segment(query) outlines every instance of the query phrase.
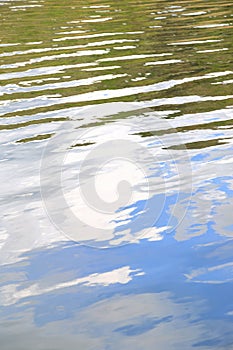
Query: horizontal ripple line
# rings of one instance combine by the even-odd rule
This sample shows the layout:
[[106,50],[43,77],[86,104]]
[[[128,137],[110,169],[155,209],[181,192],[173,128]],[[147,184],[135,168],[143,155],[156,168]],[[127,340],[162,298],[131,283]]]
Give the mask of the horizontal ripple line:
[[[181,79],[167,81],[145,86],[133,87],[111,90],[103,90],[91,92],[86,93],[67,97],[59,97],[42,96],[34,98],[28,99],[23,99],[16,101],[4,101],[4,105],[0,108],[0,115],[5,115],[6,113],[10,113],[19,111],[32,109],[42,107],[46,107],[56,105],[58,104],[73,103],[88,101],[104,100],[114,98],[116,98],[138,94],[164,90],[168,89],[177,85],[216,77],[225,76],[233,73],[231,70],[226,72],[216,72],[197,77],[193,77]],[[226,99],[232,98],[232,95],[223,97],[225,96],[204,97],[212,100],[217,99]],[[183,98],[183,103],[187,102],[185,95]],[[195,98],[200,98],[199,96],[195,96]]]

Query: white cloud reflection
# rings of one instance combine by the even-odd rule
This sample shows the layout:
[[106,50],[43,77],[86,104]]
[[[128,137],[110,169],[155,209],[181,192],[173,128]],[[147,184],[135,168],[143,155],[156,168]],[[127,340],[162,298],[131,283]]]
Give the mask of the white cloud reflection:
[[134,277],[143,275],[144,273],[139,269],[132,270],[129,266],[125,266],[108,272],[100,273],[96,273],[69,281],[52,285],[46,287],[42,287],[38,284],[33,284],[29,287],[24,289],[18,289],[18,285],[14,284],[5,285],[0,289],[0,293],[3,305],[5,306],[13,304],[24,298],[42,295],[48,293],[54,292],[66,288],[70,288],[76,286],[81,285],[89,287],[96,286],[108,286],[114,284],[126,284],[130,282]]
[[[62,350],[66,347],[71,350],[76,349],[101,350],[105,349],[114,350],[118,349],[137,350],[145,349],[150,350],[158,349],[169,350],[192,349],[194,345],[206,340],[219,338],[222,334],[222,329],[227,329],[227,324],[223,321],[216,327],[217,321],[213,320],[207,322],[200,316],[205,310],[205,301],[185,300],[181,302],[176,302],[170,293],[163,293],[148,293],[124,295],[119,295],[111,297],[74,311],[73,316],[68,318],[61,318],[66,312],[66,307],[61,305],[54,309],[47,311],[50,315],[50,321],[44,325],[39,327],[35,324],[34,315],[31,309],[25,312],[20,321],[7,321],[8,327],[0,327],[0,334],[4,343],[5,338],[11,345],[11,349],[16,348],[20,350],[30,348],[29,344],[35,344],[35,349],[41,349],[39,346],[41,337],[46,337],[46,345],[48,349],[56,348],[58,350]],[[217,342],[212,344],[211,349],[216,350],[221,350],[225,348]],[[59,312],[61,316],[59,322],[51,320],[51,316]],[[11,331],[14,337],[10,337]],[[213,328],[215,331],[213,337]]]

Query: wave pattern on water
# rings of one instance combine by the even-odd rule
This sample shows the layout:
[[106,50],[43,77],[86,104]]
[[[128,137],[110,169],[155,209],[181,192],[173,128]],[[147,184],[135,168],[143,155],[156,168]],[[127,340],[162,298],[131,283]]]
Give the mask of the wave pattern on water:
[[[233,40],[233,15],[231,1],[138,1],[89,0],[85,1],[21,0],[0,0],[1,33],[0,48],[0,159],[2,187],[0,197],[0,265],[2,269],[0,334],[4,350],[28,350],[37,339],[34,349],[43,350],[40,344],[41,336],[47,335],[49,349],[79,349],[111,350],[172,349],[211,348],[217,350],[232,348],[232,274],[233,140]],[[84,187],[104,155],[94,151],[106,144],[106,155],[111,149],[111,142],[123,140],[137,147],[128,150],[147,175],[146,181],[152,185],[148,194],[140,172],[132,166],[130,172],[134,186],[134,194],[129,205],[120,205],[106,221],[99,213],[85,212],[77,178],[81,168],[85,176],[81,180]],[[101,194],[108,200],[108,184],[120,176],[119,166],[124,174],[124,163],[105,164],[98,182]],[[72,233],[70,237],[60,233],[48,218],[41,199],[42,191],[53,199],[55,222]],[[65,204],[59,202],[59,194],[55,185],[57,164],[62,154]],[[71,213],[82,216],[83,224],[75,239],[85,246],[74,244],[73,234],[76,228],[67,221],[67,202]],[[41,172],[44,152],[47,152],[47,171],[41,191]],[[122,246],[121,249],[92,250],[84,245],[105,248]],[[85,229],[91,220],[99,231]],[[101,228],[106,226],[106,234],[99,234]],[[123,189],[121,193],[126,196],[127,190],[123,185]]]

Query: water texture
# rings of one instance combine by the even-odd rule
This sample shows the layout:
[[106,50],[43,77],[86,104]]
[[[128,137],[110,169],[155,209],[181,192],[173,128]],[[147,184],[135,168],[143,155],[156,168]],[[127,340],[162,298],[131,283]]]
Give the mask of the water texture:
[[229,1],[155,1],[89,0],[85,1],[23,0],[1,0],[0,5],[1,34],[0,47],[0,250],[0,350],[113,350],[124,349],[128,350],[233,349],[233,255],[233,58],[233,4]]

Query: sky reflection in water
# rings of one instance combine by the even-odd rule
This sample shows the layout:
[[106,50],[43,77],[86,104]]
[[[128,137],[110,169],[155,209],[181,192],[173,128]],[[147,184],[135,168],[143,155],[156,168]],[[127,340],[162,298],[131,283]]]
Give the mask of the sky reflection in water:
[[[127,2],[62,2],[58,6],[52,1],[4,1],[0,4],[2,21],[0,51],[0,106],[1,184],[0,261],[1,265],[0,296],[0,329],[1,349],[6,350],[117,349],[233,349],[232,321],[233,314],[232,292],[233,288],[232,234],[233,230],[232,124],[233,112],[232,95],[232,16],[230,2],[206,3],[198,0],[180,3],[164,1],[139,3]],[[114,211],[107,215],[86,208],[80,190],[92,177],[92,173],[108,154],[125,154],[126,164],[121,159],[105,164],[96,178],[99,191],[105,200],[112,199]],[[124,173],[132,186],[132,197],[127,201],[128,187],[117,188],[119,177]],[[124,201],[114,208],[118,192],[123,196]],[[83,218],[83,227],[75,219],[75,215]],[[61,187],[59,183],[60,167],[63,173]]]

